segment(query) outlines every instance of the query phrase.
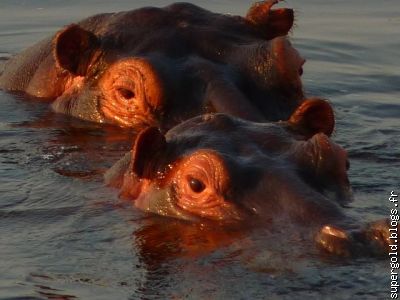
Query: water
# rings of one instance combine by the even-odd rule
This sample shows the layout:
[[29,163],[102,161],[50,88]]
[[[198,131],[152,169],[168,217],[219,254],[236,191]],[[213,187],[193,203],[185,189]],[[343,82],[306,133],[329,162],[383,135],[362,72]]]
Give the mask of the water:
[[[130,147],[130,133],[113,128],[103,128],[50,114],[47,104],[0,92],[0,299],[242,299],[382,299],[390,297],[389,267],[387,259],[338,260],[320,257],[308,242],[309,236],[303,232],[288,235],[286,230],[226,231],[190,225],[145,215],[118,199],[116,191],[103,186],[101,174]],[[307,60],[304,70],[303,81],[309,94],[326,97],[333,103],[337,116],[337,126],[334,139],[349,151],[351,162],[350,176],[356,199],[349,213],[365,221],[388,217],[391,206],[387,198],[392,190],[400,191],[400,101],[400,61],[398,57],[400,25],[400,3],[396,0],[350,0],[342,1],[300,0],[285,2],[297,10],[297,25],[292,35],[292,41]],[[95,13],[131,9],[147,5],[167,5],[170,1],[91,0],[87,1],[2,0],[0,4],[0,57],[8,57],[68,24]],[[244,14],[251,1],[191,1],[217,12]]]

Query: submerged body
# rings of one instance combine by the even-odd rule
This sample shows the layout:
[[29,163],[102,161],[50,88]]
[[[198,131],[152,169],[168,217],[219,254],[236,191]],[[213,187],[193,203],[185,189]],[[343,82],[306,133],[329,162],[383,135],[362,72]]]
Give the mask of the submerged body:
[[216,14],[191,4],[179,3],[162,8],[149,7],[125,12],[100,14],[69,26],[10,59],[0,77],[0,89],[13,92],[24,92],[29,95],[51,101],[54,111],[90,121],[132,127],[139,130],[151,125],[167,129],[191,117],[209,112],[222,112],[257,121],[287,119],[290,114],[304,99],[300,77],[304,61],[285,36],[293,26],[293,11],[289,9],[271,9],[279,1],[264,1],[253,6],[245,17]]

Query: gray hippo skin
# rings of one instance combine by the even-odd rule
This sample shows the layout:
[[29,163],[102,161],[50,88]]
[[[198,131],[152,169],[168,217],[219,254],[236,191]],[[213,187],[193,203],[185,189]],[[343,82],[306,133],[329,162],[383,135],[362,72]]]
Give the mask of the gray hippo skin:
[[162,8],[148,7],[130,11],[100,14],[87,18],[76,24],[72,24],[10,59],[0,77],[0,89],[11,92],[23,93],[50,101],[54,111],[90,121],[132,127],[138,130],[151,126],[167,129],[191,117],[209,112],[223,112],[254,121],[276,120],[286,120],[294,110],[304,99],[301,80],[303,60],[286,37],[293,24],[293,10],[285,8],[271,9],[279,1],[263,1],[252,6],[245,17],[216,14],[188,3],[178,3]]
[[381,254],[388,249],[388,223],[384,221],[377,222],[360,229],[358,222],[344,214],[346,204],[353,199],[347,172],[349,165],[346,151],[330,139],[335,121],[331,106],[323,100],[313,99],[304,102],[287,121],[258,123],[236,118],[225,114],[210,114],[193,118],[171,129],[164,137],[157,128],[148,128],[139,134],[131,151],[105,174],[107,184],[120,188],[122,197],[133,202],[135,206],[144,211],[194,222],[214,222],[220,225],[242,223],[248,225],[253,222],[267,220],[271,222],[283,219],[310,227],[317,244],[323,251],[343,256]]

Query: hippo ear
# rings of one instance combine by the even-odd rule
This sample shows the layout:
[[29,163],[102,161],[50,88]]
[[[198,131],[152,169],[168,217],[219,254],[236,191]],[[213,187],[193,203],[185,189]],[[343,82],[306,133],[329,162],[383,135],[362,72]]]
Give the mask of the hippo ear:
[[58,65],[62,68],[67,70],[75,75],[83,76],[86,75],[88,68],[96,51],[99,47],[99,40],[93,33],[86,30],[75,24],[72,24],[57,34],[54,43],[54,56]]
[[294,21],[294,13],[292,9],[283,8],[279,9],[271,9],[273,5],[274,5],[281,0],[268,0],[255,3],[249,10],[246,16],[246,18],[260,33],[264,38],[268,40],[274,38],[278,36],[285,36],[289,32],[293,25]]
[[140,132],[135,141],[132,152],[131,161],[131,165],[130,169],[140,178],[151,178],[153,174],[154,159],[158,157],[162,152],[166,150],[167,143],[164,135],[160,132],[158,128],[154,127],[148,127]]
[[314,135],[318,133],[323,133],[329,136],[331,135],[334,129],[335,125],[335,119],[333,110],[331,106],[327,101],[320,99],[308,99],[303,102],[296,110],[291,116],[288,122],[292,129],[300,132],[308,137],[312,137]]

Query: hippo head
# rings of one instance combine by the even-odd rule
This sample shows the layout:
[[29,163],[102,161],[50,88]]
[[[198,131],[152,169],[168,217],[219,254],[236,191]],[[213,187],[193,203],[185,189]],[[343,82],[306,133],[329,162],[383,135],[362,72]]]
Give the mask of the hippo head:
[[53,40],[53,56],[59,72],[57,76],[60,86],[56,88],[56,99],[52,106],[55,111],[91,121],[109,123],[141,129],[151,126],[167,129],[190,117],[209,112],[221,112],[256,121],[287,119],[296,107],[302,102],[304,97],[300,78],[304,61],[285,36],[293,26],[293,11],[289,9],[270,9],[277,1],[265,1],[253,6],[245,17],[216,14],[187,3],[180,3],[161,8],[145,8],[125,12],[98,15],[67,27],[58,33]]
[[117,174],[125,173],[120,183],[123,197],[133,200],[136,206],[140,209],[162,215],[192,220],[240,221],[258,215],[264,218],[271,218],[284,213],[301,221],[324,221],[328,218],[340,215],[339,205],[343,205],[351,199],[351,192],[347,174],[348,165],[346,151],[329,139],[334,127],[334,116],[330,105],[323,100],[313,99],[306,101],[296,110],[288,121],[282,122],[258,123],[247,121],[223,114],[210,114],[193,118],[173,128],[164,136],[155,128],[147,128],[139,134],[129,155],[108,173],[109,183],[116,182]]

